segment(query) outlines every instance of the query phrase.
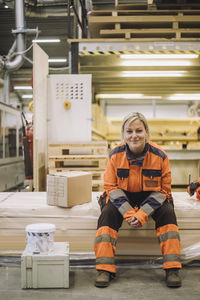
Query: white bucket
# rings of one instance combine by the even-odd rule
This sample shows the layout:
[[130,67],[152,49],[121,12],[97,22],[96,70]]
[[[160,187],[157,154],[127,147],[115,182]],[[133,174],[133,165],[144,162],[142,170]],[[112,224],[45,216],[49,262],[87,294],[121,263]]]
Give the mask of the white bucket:
[[54,240],[54,235],[56,228],[54,224],[44,223],[34,223],[36,224],[31,224],[26,226],[27,240],[26,252],[29,253],[33,254],[40,253],[47,253],[52,251],[53,250]]

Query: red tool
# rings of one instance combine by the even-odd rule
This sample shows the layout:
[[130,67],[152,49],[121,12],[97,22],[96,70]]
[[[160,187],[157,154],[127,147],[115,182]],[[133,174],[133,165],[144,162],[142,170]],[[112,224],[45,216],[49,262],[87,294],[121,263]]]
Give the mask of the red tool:
[[189,184],[187,188],[187,191],[190,196],[193,196],[195,193],[196,191],[196,197],[199,201],[200,199],[200,176],[196,182],[191,182],[190,184],[190,176],[189,178]]

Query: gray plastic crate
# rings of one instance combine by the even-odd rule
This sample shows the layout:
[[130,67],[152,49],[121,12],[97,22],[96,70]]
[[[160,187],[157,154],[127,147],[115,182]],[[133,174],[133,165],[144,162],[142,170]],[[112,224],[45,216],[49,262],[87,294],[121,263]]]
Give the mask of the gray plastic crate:
[[32,255],[28,254],[24,251],[21,257],[21,288],[25,289],[32,288],[69,288],[69,243],[59,242],[54,242],[54,250],[47,254],[41,253],[43,254],[34,254]]

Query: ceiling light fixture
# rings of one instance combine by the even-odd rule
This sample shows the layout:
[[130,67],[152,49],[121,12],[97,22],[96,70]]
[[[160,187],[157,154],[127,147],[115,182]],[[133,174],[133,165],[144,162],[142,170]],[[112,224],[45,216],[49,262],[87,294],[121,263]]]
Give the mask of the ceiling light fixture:
[[192,53],[190,54],[124,54],[120,55],[120,58],[125,59],[194,59],[198,58],[198,54],[194,54]]
[[55,59],[48,59],[48,62],[54,63],[61,62],[67,62],[67,59],[65,58],[59,58]]
[[32,42],[41,43],[59,43],[60,41],[60,39],[34,39],[36,40],[32,40]]
[[200,94],[175,94],[167,98],[169,100],[177,100],[190,101],[188,100],[200,101]]
[[122,77],[178,77],[185,76],[183,75],[187,72],[183,71],[122,71]]
[[120,99],[122,98],[127,99],[140,98],[144,95],[142,94],[97,94],[96,97],[97,99],[101,98],[102,99]]
[[30,86],[14,86],[14,90],[32,90],[32,87]]
[[123,66],[190,66],[192,63],[190,61],[184,60],[150,60],[133,60],[131,61],[122,61],[121,64]]
[[29,94],[25,95],[22,95],[22,98],[25,99],[29,99],[33,98],[33,95],[27,95]]
[[162,97],[160,96],[145,96],[142,94],[97,94],[96,97],[98,99],[162,99]]

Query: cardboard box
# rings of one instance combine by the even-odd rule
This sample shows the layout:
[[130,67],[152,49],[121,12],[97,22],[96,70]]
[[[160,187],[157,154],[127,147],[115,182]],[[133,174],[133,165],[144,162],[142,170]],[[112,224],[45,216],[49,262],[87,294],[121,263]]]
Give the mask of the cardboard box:
[[43,254],[32,254],[34,255],[27,254],[25,250],[21,257],[21,288],[69,288],[69,243],[59,242],[54,243],[54,249],[52,252],[45,255]]
[[92,194],[92,174],[88,172],[76,171],[71,171],[67,172],[57,173],[51,175],[47,175],[47,205],[53,205],[63,207],[71,207],[89,202],[91,202]]

